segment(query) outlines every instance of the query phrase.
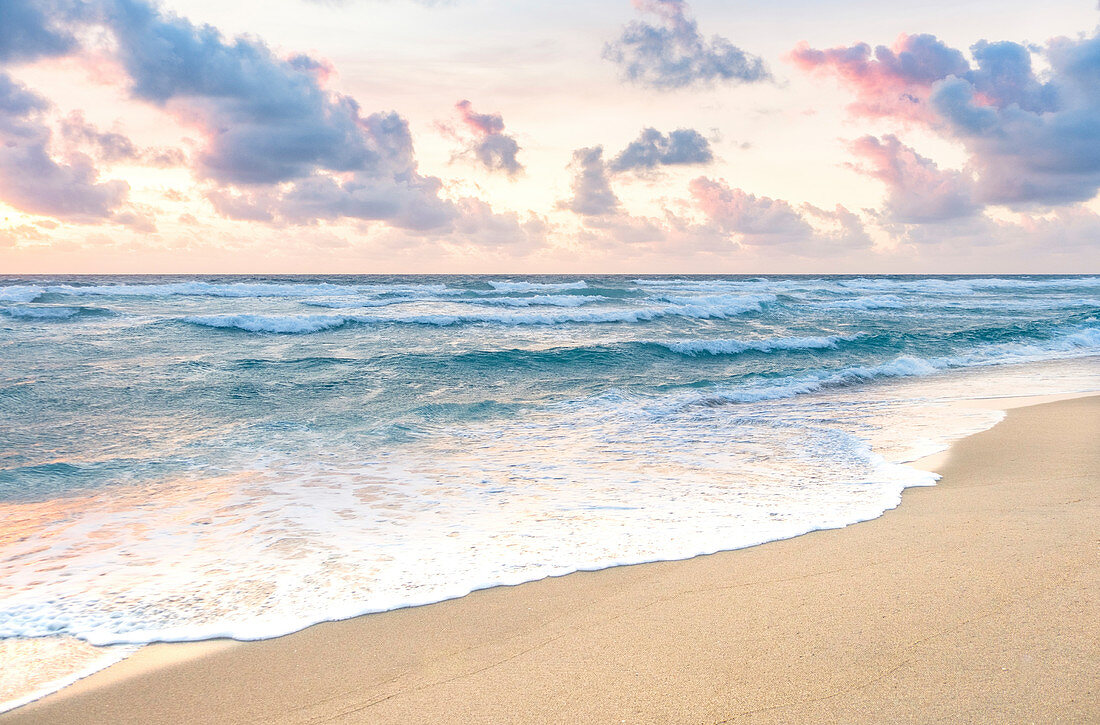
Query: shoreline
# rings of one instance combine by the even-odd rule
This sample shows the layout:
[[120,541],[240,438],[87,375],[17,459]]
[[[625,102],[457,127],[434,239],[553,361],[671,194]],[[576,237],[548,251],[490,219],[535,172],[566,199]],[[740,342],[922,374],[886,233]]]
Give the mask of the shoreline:
[[[937,513],[934,499],[974,488],[973,478],[1007,489],[1014,484],[991,479],[991,469],[1004,478],[1003,455],[1020,455],[1021,448],[1041,437],[1039,449],[1020,459],[1016,478],[1038,475],[1036,460],[1047,454],[1066,470],[1065,455],[1055,456],[1050,449],[1080,435],[1080,415],[1091,415],[1093,434],[1100,396],[1086,393],[1016,411],[992,428],[954,443],[949,452],[908,464],[945,474],[936,487],[905,489],[901,506],[855,526],[813,532],[769,544],[677,561],[625,566],[476,591],[457,599],[317,625],[281,638],[244,643],[220,641],[149,645],[122,662],[37,701],[0,715],[4,722],[172,722],[188,716],[232,722],[250,720],[293,722],[334,718],[346,721],[480,721],[494,714],[505,719],[722,721],[720,682],[749,684],[759,701],[778,701],[763,708],[732,709],[765,722],[776,706],[795,716],[774,690],[797,685],[770,661],[763,668],[771,676],[734,676],[715,658],[715,646],[735,661],[739,651],[730,642],[753,642],[763,634],[786,630],[767,608],[733,614],[699,598],[707,592],[737,592],[756,600],[763,596],[774,607],[789,607],[790,583],[904,563],[889,557],[863,562],[858,551],[867,541],[905,524],[913,535],[945,532],[921,531]],[[492,678],[482,684],[481,697],[455,698],[447,683],[485,680],[484,672],[503,670],[514,685],[525,684],[543,697],[525,698],[518,689],[496,688]],[[1036,431],[1015,431],[1017,440],[967,462],[966,452],[1021,425],[1022,418],[1057,417],[1058,423]],[[1085,439],[1077,461],[1070,461],[1066,475],[1085,488],[1097,482],[1096,456]],[[828,599],[851,597],[857,586],[841,577],[830,590],[803,602],[789,616],[830,609]],[[636,655],[634,677],[594,654],[611,651]],[[834,661],[790,638],[787,632],[786,654]],[[929,558],[914,536],[895,543],[918,563]],[[809,618],[795,634],[813,641],[830,639]],[[241,694],[274,673],[280,692]],[[693,615],[710,622],[720,639],[700,639]],[[816,567],[825,551],[839,552],[840,570]],[[1010,502],[984,499],[985,507],[1011,519]],[[684,699],[651,685],[665,683],[672,672]],[[1098,675],[1096,645],[1086,658],[1086,677]],[[890,637],[869,620],[866,624],[880,645],[889,645]],[[656,631],[644,611],[661,612],[666,630]],[[774,569],[803,572],[792,579],[761,576]],[[367,671],[369,681],[340,683],[348,674]],[[604,685],[597,694],[582,680],[597,674]],[[885,681],[905,667],[904,661],[867,684]],[[993,398],[990,407],[1015,411],[1010,399]],[[1099,714],[1095,692],[1079,713]],[[520,667],[520,660],[537,660],[548,657],[541,668]],[[1080,635],[1079,646],[1096,641],[1096,624],[1088,635]],[[928,611],[894,608],[923,621]],[[949,603],[932,598],[927,603],[942,614]],[[727,693],[728,703],[746,701],[744,693]],[[643,626],[615,634],[615,628],[632,622]],[[799,706],[836,699],[836,694],[824,699],[802,699]],[[1025,505],[1035,492],[1024,491],[1016,502]],[[990,523],[966,521],[989,534]],[[788,661],[789,669],[804,669],[807,663]],[[634,632],[651,630],[653,634],[636,640]],[[733,581],[715,589],[714,578]],[[575,695],[577,688],[589,694],[582,702]],[[849,640],[848,651],[864,643]],[[683,608],[684,597],[697,606]],[[1024,397],[1021,406],[1038,402]]]

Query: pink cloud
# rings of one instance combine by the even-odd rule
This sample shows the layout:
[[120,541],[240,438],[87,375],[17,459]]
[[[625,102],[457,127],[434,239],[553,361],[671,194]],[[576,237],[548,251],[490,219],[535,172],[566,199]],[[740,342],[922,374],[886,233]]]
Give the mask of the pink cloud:
[[802,240],[811,235],[813,230],[797,211],[785,200],[756,196],[738,188],[732,188],[723,181],[715,181],[702,176],[689,182],[689,191],[698,209],[722,230],[743,235],[745,244],[778,244]]
[[866,43],[820,50],[811,48],[804,40],[787,57],[800,69],[822,75],[833,75],[855,92],[857,100],[849,108],[856,115],[868,117],[892,117],[916,120],[930,120],[932,112],[927,103],[933,84],[951,75],[962,75],[970,69],[969,63],[960,51],[949,47],[931,35],[911,35],[901,34],[892,47],[878,46],[873,49]]
[[525,167],[517,160],[517,155],[521,149],[514,137],[504,133],[505,125],[501,113],[484,114],[475,112],[469,100],[462,100],[455,104],[463,123],[473,137],[464,139],[462,134],[447,124],[437,124],[437,128],[444,134],[464,143],[464,148],[460,154],[475,159],[489,171],[502,171],[509,176],[515,176],[523,171]]
[[463,121],[469,130],[482,137],[503,132],[504,128],[504,122],[501,113],[486,114],[476,113],[472,107],[472,103],[468,100],[460,100],[455,106],[461,116]]
[[888,191],[886,211],[894,220],[908,223],[931,222],[966,216],[978,211],[973,196],[973,180],[968,174],[953,170],[941,170],[931,159],[921,156],[912,148],[903,144],[896,136],[887,135],[880,139],[867,135],[849,144],[851,151],[867,163],[863,165],[848,165],[858,172],[877,179],[886,184]]
[[[761,247],[781,246],[788,252],[808,256],[815,256],[843,249],[868,248],[871,243],[858,216],[841,205],[830,211],[807,204],[796,206],[785,200],[755,195],[738,188],[730,187],[725,181],[699,177],[689,183],[689,192],[696,208],[706,216],[711,233],[735,235],[741,245]],[[815,228],[807,220],[807,216],[815,217],[829,228],[823,231]]]

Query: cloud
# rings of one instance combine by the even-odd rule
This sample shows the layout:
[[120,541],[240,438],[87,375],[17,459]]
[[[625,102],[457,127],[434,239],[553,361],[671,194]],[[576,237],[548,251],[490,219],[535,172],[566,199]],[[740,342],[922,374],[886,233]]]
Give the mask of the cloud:
[[936,110],[929,105],[936,84],[951,78],[963,79],[973,86],[987,105],[1005,107],[1014,104],[1027,111],[1037,113],[1055,110],[1057,99],[1056,88],[1050,83],[1041,82],[1033,73],[1030,48],[1017,43],[980,41],[970,48],[976,67],[958,50],[950,47],[932,35],[902,35],[892,47],[878,46],[873,50],[865,43],[823,50],[812,49],[803,41],[790,53],[790,59],[802,69],[822,75],[834,75],[855,92],[858,100],[850,108],[854,114],[862,116],[907,118],[929,122],[937,120]]
[[[4,53],[23,59],[80,52],[74,37],[92,41],[123,69],[132,97],[162,109],[198,131],[201,142],[189,160],[173,149],[140,149],[123,134],[100,131],[77,114],[62,121],[60,138],[74,151],[64,166],[51,160],[45,149],[50,134],[43,126],[15,159],[11,145],[2,151],[9,164],[37,171],[36,185],[71,186],[69,195],[48,194],[29,183],[0,192],[11,203],[68,218],[116,215],[128,189],[123,182],[99,182],[88,152],[105,162],[138,161],[149,164],[188,163],[213,209],[228,218],[278,224],[311,224],[348,218],[382,222],[415,235],[456,233],[456,226],[498,232],[514,222],[507,214],[497,225],[486,220],[487,210],[467,199],[442,199],[442,180],[419,173],[407,121],[394,111],[366,113],[354,98],[328,90],[324,85],[334,71],[330,63],[307,55],[278,56],[260,39],[250,36],[226,39],[213,27],[196,24],[142,0],[90,0],[52,5],[19,3],[3,5],[3,10],[26,26],[16,43],[5,25]],[[520,171],[514,141],[504,134],[500,115],[476,114],[469,108],[468,124],[479,129],[478,159],[511,174]],[[142,212],[127,208],[119,223],[148,228]],[[478,218],[472,227],[461,218],[469,212]],[[27,134],[22,121],[7,132]],[[12,113],[5,114],[0,123],[12,126]]]
[[116,57],[129,76],[132,96],[163,108],[200,130],[206,144],[197,152],[193,172],[208,184],[214,208],[235,218],[309,222],[347,216],[390,223],[418,230],[446,226],[454,217],[453,205],[439,198],[440,180],[419,175],[406,122],[394,112],[364,114],[353,97],[327,91],[322,84],[331,72],[329,64],[300,54],[284,59],[274,54],[262,41],[247,36],[226,41],[217,30],[162,12],[140,0],[105,0],[89,5],[84,21],[105,27],[114,36]]
[[603,157],[602,145],[574,150],[569,168],[574,174],[571,186],[572,198],[559,204],[560,208],[567,209],[583,216],[598,216],[614,213],[619,210],[619,201],[610,186],[607,167]]
[[[735,236],[739,244],[756,247],[797,247],[799,253],[809,255],[820,254],[827,250],[842,247],[865,247],[870,245],[870,241],[856,215],[839,205],[831,212],[809,205],[803,205],[801,210],[797,209],[788,201],[755,195],[729,186],[725,181],[699,177],[690,182],[689,191],[695,206],[706,218],[711,227],[716,233]],[[821,232],[807,221],[807,214],[822,220],[836,228]]]
[[55,160],[49,149],[52,133],[42,117],[49,106],[48,102],[4,73],[0,73],[0,199],[19,210],[79,222],[88,222],[109,218],[115,210],[123,204],[129,192],[129,185],[120,180],[98,181],[98,172],[87,156],[76,154],[64,161]]
[[325,175],[316,175],[300,180],[288,188],[266,186],[240,189],[210,191],[208,198],[218,212],[231,219],[305,225],[347,217],[368,220],[385,221],[395,226],[415,231],[448,230],[457,214],[454,203],[438,198],[441,182],[433,177],[418,177],[399,183],[365,174],[355,174],[344,180]]
[[[850,108],[855,115],[892,118],[921,125],[964,146],[969,154],[968,170],[975,178],[974,197],[981,204],[1007,204],[1015,207],[1061,204],[1093,198],[1100,187],[1100,52],[1100,36],[1055,39],[1037,50],[1017,43],[981,41],[970,47],[973,62],[932,36],[901,36],[892,49],[879,46],[873,53],[866,44],[820,51],[801,43],[790,56],[797,65],[816,73],[833,74],[856,93],[857,101]],[[1044,56],[1050,68],[1040,76],[1031,63],[1035,53]]]
[[136,146],[130,138],[117,132],[103,132],[85,120],[81,112],[75,110],[61,121],[60,128],[62,137],[74,146],[90,147],[97,159],[104,162],[131,162],[150,166],[165,167],[182,166],[186,160],[182,151],[174,148],[151,148],[143,149]]
[[227,42],[214,27],[193,25],[186,19],[165,15],[138,0],[116,0],[106,6],[105,21],[118,41],[118,56],[132,80],[132,94],[138,98],[174,110],[203,130],[208,142],[199,157],[199,174],[221,183],[273,184],[307,177],[321,168],[345,173],[389,164],[404,165],[407,159],[393,159],[389,138],[373,136],[354,99],[322,90],[314,71],[297,56],[293,62],[279,58],[257,39],[240,38]]
[[437,196],[443,184],[438,178],[421,176],[414,171],[412,140],[406,121],[396,113],[372,115],[362,120],[366,132],[375,138],[386,139],[389,145],[385,152],[395,165],[388,175],[373,169],[340,175],[312,174],[289,185],[255,185],[211,192],[209,198],[219,212],[232,219],[300,224],[337,220],[343,217],[384,221],[399,227],[417,231],[448,228],[457,213],[454,204]]
[[39,58],[63,55],[73,50],[77,44],[72,34],[66,29],[58,26],[58,21],[70,15],[69,3],[61,3],[50,0],[5,0],[0,5],[0,62],[8,63],[32,61]]
[[578,240],[593,248],[609,250],[628,244],[634,249],[646,247],[655,253],[666,253],[675,248],[680,255],[725,254],[740,248],[779,249],[781,254],[814,257],[845,250],[871,248],[871,241],[859,216],[839,204],[832,211],[805,204],[797,207],[784,200],[755,195],[728,185],[725,181],[699,177],[688,183],[689,198],[664,209],[663,217],[638,217],[624,211],[610,184],[610,164],[604,161],[601,145],[575,150],[569,168],[573,171],[572,197],[558,204],[560,208],[569,210],[585,218]]
[[1100,216],[1081,204],[1064,206],[1043,214],[1021,214],[1013,219],[996,219],[983,215],[961,218],[934,225],[884,223],[883,230],[899,244],[893,253],[900,256],[909,255],[927,265],[927,260],[952,259],[961,271],[986,273],[998,269],[1020,269],[1021,262],[1031,265],[1023,268],[1036,273],[1054,272],[1058,273],[1093,268],[1100,263],[1100,245],[1095,244],[1100,235]]
[[[461,100],[455,105],[467,130],[474,137],[466,142],[465,153],[473,157],[489,171],[502,171],[512,177],[522,172],[525,167],[516,160],[520,148],[517,141],[511,136],[504,133],[504,122],[501,113],[481,114],[474,111],[470,100]],[[447,129],[453,136],[458,137],[457,133]]]
[[1061,39],[1050,42],[1045,53],[1050,66],[1048,82],[1040,82],[1024,56],[1006,59],[1004,47],[977,45],[982,75],[947,78],[933,88],[930,101],[943,123],[945,133],[961,141],[971,154],[971,163],[978,177],[978,193],[983,201],[1010,205],[1055,204],[1092,199],[1100,186],[1100,63],[1100,36],[1084,39]]
[[713,160],[713,155],[708,140],[693,129],[677,129],[666,135],[653,128],[644,128],[637,140],[632,142],[609,163],[608,167],[612,172],[637,171],[649,171],[659,166],[705,164]]
[[737,188],[731,188],[723,181],[714,181],[705,177],[699,177],[690,183],[689,189],[696,205],[720,231],[740,235],[744,244],[780,244],[803,241],[813,235],[813,229],[787,201],[765,197],[758,197]]
[[482,249],[487,248],[508,251],[516,255],[525,255],[545,246],[548,227],[544,219],[532,215],[527,219],[523,219],[515,212],[495,213],[489,204],[476,199],[464,199],[458,202],[462,212],[456,221],[450,243],[472,245]]
[[456,109],[461,113],[464,123],[479,136],[485,136],[503,133],[504,128],[504,122],[501,114],[481,114],[474,112],[470,100],[462,100],[456,103]]
[[884,182],[889,190],[885,211],[892,220],[909,223],[934,222],[968,216],[978,211],[979,207],[974,198],[973,180],[967,173],[950,170],[941,170],[932,160],[920,155],[913,149],[901,143],[897,136],[887,135],[880,140],[872,136],[865,136],[853,142],[850,147],[854,154],[867,162],[866,166],[851,165],[855,170]]
[[931,35],[903,35],[890,47],[879,45],[874,50],[866,43],[823,50],[812,49],[803,41],[789,55],[793,63],[802,69],[824,75],[835,75],[857,95],[857,101],[849,108],[854,114],[869,117],[927,118],[927,95],[933,83],[950,75],[958,75],[967,72],[969,64],[961,52],[949,47]]
[[747,54],[723,37],[714,36],[707,40],[700,33],[696,22],[688,13],[687,3],[683,0],[634,0],[635,9],[658,16],[659,25],[634,20],[625,26],[619,38],[604,47],[603,57],[619,65],[624,78],[647,87],[662,90],[711,85],[717,82],[750,83],[767,80],[771,77],[761,58]]

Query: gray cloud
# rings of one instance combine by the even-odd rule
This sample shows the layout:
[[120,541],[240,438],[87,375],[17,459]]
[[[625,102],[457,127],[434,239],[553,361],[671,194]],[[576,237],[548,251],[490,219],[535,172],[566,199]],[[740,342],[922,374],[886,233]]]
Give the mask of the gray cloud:
[[220,183],[271,184],[306,177],[319,168],[351,172],[387,162],[388,140],[366,132],[357,102],[347,97],[323,92],[311,67],[302,63],[300,55],[291,62],[278,58],[258,40],[240,38],[227,43],[213,27],[195,26],[185,19],[164,15],[138,0],[117,0],[108,5],[105,20],[118,40],[118,55],[133,82],[132,91],[136,97],[160,105],[174,104],[187,109],[209,134],[210,142],[199,157],[199,172]]
[[584,216],[599,216],[616,212],[619,208],[619,201],[610,186],[607,167],[603,157],[602,145],[575,150],[573,154],[570,166],[574,176],[571,186],[572,197],[558,206]]
[[49,107],[48,102],[5,74],[0,72],[0,198],[15,207],[27,212],[80,222],[106,219],[124,203],[129,191],[129,185],[119,180],[99,182],[97,170],[87,156],[76,154],[64,162],[54,159],[49,150],[51,133],[41,116]]
[[325,90],[321,85],[332,69],[327,63],[299,54],[284,61],[257,38],[224,39],[216,29],[161,12],[141,0],[102,0],[96,19],[116,36],[118,58],[132,80],[131,92],[136,98],[174,109],[202,128],[207,142],[197,155],[194,172],[212,183],[210,198],[216,209],[230,217],[281,222],[302,222],[349,217],[383,221],[417,230],[448,225],[455,215],[453,205],[438,198],[439,180],[419,174],[406,121],[394,112],[364,115],[354,98]]
[[654,169],[659,166],[705,164],[713,160],[713,155],[708,140],[693,129],[677,129],[666,135],[652,128],[645,128],[636,140],[630,143],[627,147],[608,163],[608,167],[612,172],[637,171],[646,171]]
[[1100,187],[1100,52],[1100,34],[1090,38],[1053,40],[1044,50],[1051,67],[1042,80],[1033,70],[1030,49],[1014,43],[979,43],[971,48],[979,67],[961,77],[948,77],[932,85],[929,101],[950,134],[961,140],[972,154],[970,164],[978,178],[976,192],[983,202],[1016,205],[1035,203],[1054,204],[1091,199]]
[[[210,200],[218,210],[235,218],[304,222],[348,216],[383,221],[417,230],[447,226],[456,214],[452,203],[439,199],[440,180],[418,174],[407,123],[395,113],[363,114],[353,98],[326,91],[321,84],[331,69],[323,62],[299,54],[285,61],[254,37],[226,41],[217,30],[163,12],[141,0],[96,0],[84,3],[57,2],[49,16],[20,1],[2,8],[21,23],[18,35],[7,26],[1,36],[5,56],[26,59],[74,51],[72,38],[87,29],[105,28],[115,39],[115,56],[129,76],[133,97],[173,110],[201,128],[207,144],[196,154],[194,172],[209,182]],[[3,149],[5,163],[35,175],[7,185],[3,197],[24,208],[65,218],[103,217],[120,204],[128,188],[123,182],[99,182],[90,157],[75,153],[66,165],[53,161],[47,150],[49,131],[44,127],[28,130],[25,117],[7,135],[33,135],[33,140]],[[123,135],[99,132],[78,117],[62,124],[71,144],[84,143],[104,160],[113,161],[143,157],[150,163],[171,163],[180,159],[170,150],[141,150]],[[30,103],[26,93],[7,93],[7,107]],[[0,124],[13,126],[10,109]]]
[[76,48],[76,40],[68,30],[59,26],[59,22],[72,15],[73,8],[69,3],[50,0],[4,0],[0,5],[0,62],[16,62],[31,61],[38,58],[62,55]]
[[[930,35],[902,36],[892,49],[880,46],[872,52],[867,44],[816,51],[801,43],[791,55],[796,64],[810,71],[833,73],[855,92],[858,101],[850,107],[856,115],[893,118],[919,123],[948,138],[962,143],[970,154],[966,172],[974,177],[973,196],[979,204],[1006,204],[1018,207],[1061,204],[1091,199],[1100,188],[1100,36],[1055,39],[1041,49],[1016,43],[980,41],[969,48],[974,61]],[[1035,54],[1045,55],[1050,69],[1037,74],[1032,61]]]
[[665,90],[712,84],[717,82],[750,83],[768,80],[771,76],[761,58],[746,53],[719,35],[706,40],[700,32],[696,21],[690,17],[685,0],[634,0],[638,10],[656,15],[661,21],[656,25],[635,20],[625,26],[619,38],[605,46],[602,57],[617,64],[627,80],[658,90]]
[[[468,199],[441,199],[442,180],[419,174],[407,121],[395,112],[364,113],[354,98],[327,90],[324,85],[334,68],[323,60],[300,54],[283,58],[254,36],[225,39],[215,28],[190,22],[143,0],[0,0],[0,60],[29,60],[78,52],[77,38],[107,36],[109,52],[127,74],[132,97],[163,108],[198,128],[204,142],[189,160],[176,149],[141,149],[122,134],[100,131],[77,114],[62,121],[60,139],[72,151],[62,164],[49,154],[50,133],[40,117],[48,103],[1,75],[0,128],[4,144],[0,149],[0,197],[26,210],[72,220],[107,218],[143,232],[154,229],[148,209],[122,208],[129,187],[122,181],[99,181],[90,156],[75,151],[84,149],[106,162],[137,160],[143,163],[171,165],[185,162],[204,185],[204,195],[216,211],[228,218],[282,224],[306,224],[346,218],[383,221],[401,231],[402,238],[460,239],[462,243],[500,247],[509,230],[522,236],[525,251],[543,243],[538,223],[507,214],[495,215],[487,204]],[[515,157],[520,147],[504,133],[499,114],[473,114],[470,120],[499,124],[482,137],[474,155],[485,165],[513,174],[522,169]]]
[[517,141],[511,136],[504,133],[504,122],[501,113],[483,114],[475,112],[469,100],[463,100],[455,104],[468,131],[473,134],[473,139],[467,143],[465,152],[475,158],[489,171],[502,171],[511,177],[522,172],[524,168],[517,158],[520,147]]

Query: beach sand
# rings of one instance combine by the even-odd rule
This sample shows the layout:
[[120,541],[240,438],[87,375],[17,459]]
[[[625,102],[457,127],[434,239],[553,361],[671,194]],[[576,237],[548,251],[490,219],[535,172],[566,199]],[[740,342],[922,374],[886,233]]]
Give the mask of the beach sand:
[[901,506],[868,523],[685,561],[630,566],[481,591],[458,600],[319,625],[286,637],[254,643],[209,645],[189,658],[170,656],[187,646],[159,644],[45,699],[0,717],[4,723],[281,723],[668,722],[672,723],[873,722],[1100,722],[1100,395],[1011,410],[999,426],[957,443],[936,468],[945,475],[937,487],[906,490]]

